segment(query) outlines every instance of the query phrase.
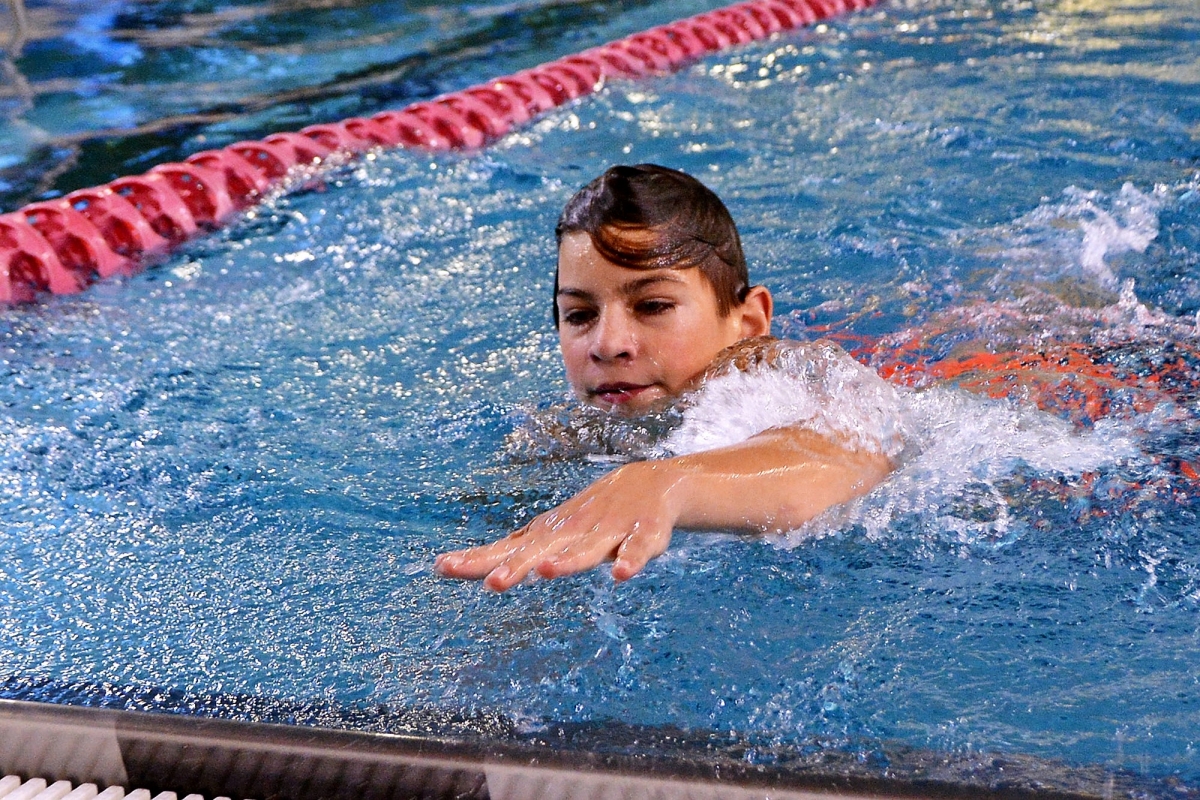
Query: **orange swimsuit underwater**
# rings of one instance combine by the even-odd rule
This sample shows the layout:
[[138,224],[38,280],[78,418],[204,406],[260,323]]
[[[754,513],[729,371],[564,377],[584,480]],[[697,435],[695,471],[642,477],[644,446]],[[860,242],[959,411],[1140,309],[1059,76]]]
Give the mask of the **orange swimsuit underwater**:
[[[946,382],[989,397],[1019,399],[1084,428],[1106,419],[1130,419],[1162,409],[1182,418],[1192,418],[1200,392],[1200,345],[1192,328],[1185,330],[1178,320],[1154,320],[1173,329],[1117,325],[1102,312],[1058,306],[1032,311],[1028,301],[973,304],[940,312],[920,326],[874,339],[847,331],[849,320],[805,328],[808,332],[837,342],[892,383],[916,388]],[[1150,453],[1148,457],[1166,473],[1147,484],[1130,485],[1135,490],[1167,490],[1168,494],[1200,487],[1200,457]],[[1085,475],[1072,486],[1072,494],[1088,489],[1097,476]]]

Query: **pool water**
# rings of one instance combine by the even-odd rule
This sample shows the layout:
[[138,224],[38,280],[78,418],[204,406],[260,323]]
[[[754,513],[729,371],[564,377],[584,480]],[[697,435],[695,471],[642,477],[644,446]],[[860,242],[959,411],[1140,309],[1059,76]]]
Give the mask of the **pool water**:
[[115,0],[23,0],[23,36],[13,39],[19,23],[8,1],[0,5],[0,208],[7,209],[143,171],[163,161],[180,161],[194,151],[393,108],[536,65],[712,6],[696,0],[670,2],[577,0],[568,3],[546,0],[516,3],[426,2],[393,3],[380,0]]
[[[1195,657],[1200,618],[1196,394],[1200,259],[1200,31],[1192,0],[905,1],[707,59],[672,76],[613,84],[473,155],[383,152],[310,181],[141,275],[6,312],[0,320],[0,668],[6,697],[381,730],[532,738],[574,728],[645,730],[762,763],[815,752],[885,776],[898,749],[1036,759],[1044,786],[1063,787],[1056,765],[1142,779],[1149,795],[1200,785],[1200,670]],[[434,554],[497,537],[580,489],[617,459],[544,442],[538,422],[567,395],[549,317],[554,219],[573,191],[613,161],[666,163],[699,175],[724,198],[741,226],[753,276],[776,293],[776,333],[801,340],[830,334],[880,370],[891,370],[921,342],[922,370],[901,380],[914,447],[892,480],[844,511],[779,538],[677,532],[671,550],[632,582],[615,587],[604,570],[495,594],[432,573]],[[979,377],[936,370],[964,353],[1070,353],[1087,351],[1111,406],[1079,414],[1042,396],[1066,383],[1045,367],[990,398]],[[604,27],[606,38],[681,16],[677,3],[627,9]],[[529,52],[497,56],[495,75],[523,65]]]

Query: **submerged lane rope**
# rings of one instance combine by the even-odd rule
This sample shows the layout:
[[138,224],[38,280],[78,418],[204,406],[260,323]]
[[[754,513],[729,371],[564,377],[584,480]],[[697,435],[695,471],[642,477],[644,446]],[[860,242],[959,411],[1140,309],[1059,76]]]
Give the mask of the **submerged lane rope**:
[[634,78],[672,71],[704,55],[872,5],[878,0],[750,0],[655,28],[483,84],[372,116],[309,126],[296,133],[280,133],[194,154],[183,162],[158,165],[142,175],[122,178],[51,201],[34,203],[0,217],[0,303],[30,302],[41,292],[68,294],[82,291],[93,279],[138,272],[147,262],[201,232],[215,229],[261,198],[297,168],[312,168],[334,157],[361,154],[375,148],[401,146],[431,150],[478,149],[546,111],[596,91],[609,78]]

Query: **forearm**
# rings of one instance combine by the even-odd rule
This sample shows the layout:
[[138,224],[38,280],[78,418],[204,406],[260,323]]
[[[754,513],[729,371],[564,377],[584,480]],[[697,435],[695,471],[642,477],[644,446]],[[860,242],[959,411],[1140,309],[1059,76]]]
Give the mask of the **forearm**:
[[645,462],[629,467],[665,473],[654,477],[666,483],[668,505],[673,510],[677,527],[705,529],[732,529],[773,532],[794,529],[832,507],[867,493],[886,478],[893,465],[881,454],[850,450],[821,435],[801,429],[785,428],[769,430],[737,445],[654,462]]
[[606,475],[554,509],[538,516],[519,530],[496,542],[439,556],[436,568],[444,575],[466,578],[484,578],[488,587],[502,592],[534,570],[548,578],[591,568],[606,559],[614,560],[613,577],[625,581],[667,548],[674,527],[782,531],[797,527],[831,507],[866,493],[886,477],[892,466],[885,456],[850,450],[816,433],[790,428],[767,431],[737,445],[680,457],[628,464]]

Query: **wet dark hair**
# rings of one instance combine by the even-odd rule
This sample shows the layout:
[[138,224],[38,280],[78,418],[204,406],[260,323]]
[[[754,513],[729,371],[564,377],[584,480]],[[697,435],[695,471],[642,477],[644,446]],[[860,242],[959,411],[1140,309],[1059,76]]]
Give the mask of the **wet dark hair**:
[[[576,193],[566,205],[554,230],[559,244],[567,233],[586,232],[597,252],[609,261],[631,269],[699,269],[715,291],[719,314],[724,317],[745,299],[749,288],[748,273],[738,231],[729,211],[715,193],[687,173],[653,164],[611,167]],[[552,312],[556,328],[559,324],[557,301]],[[558,293],[558,273],[556,267],[554,287],[555,301]]]

